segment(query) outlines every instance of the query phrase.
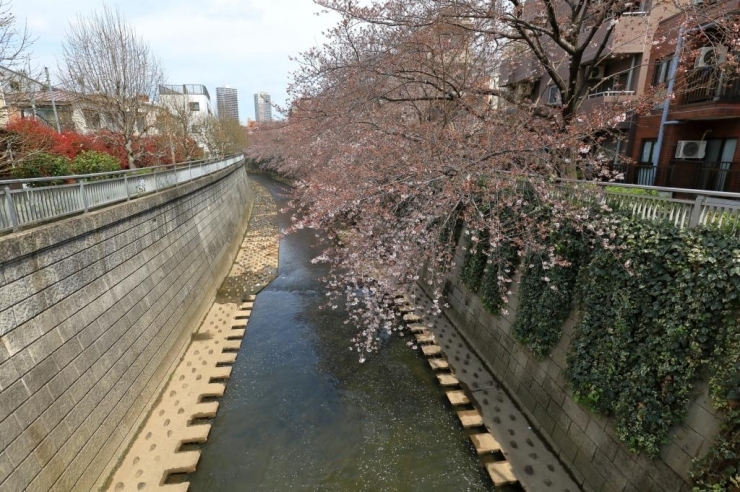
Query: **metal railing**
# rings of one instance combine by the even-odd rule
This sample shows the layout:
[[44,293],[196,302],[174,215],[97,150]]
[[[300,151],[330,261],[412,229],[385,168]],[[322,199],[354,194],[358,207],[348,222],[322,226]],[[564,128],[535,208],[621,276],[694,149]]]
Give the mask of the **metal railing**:
[[612,166],[613,170],[622,173],[624,183],[635,184],[646,186],[659,186],[700,190],[740,192],[740,162],[707,162],[695,160],[672,160],[666,165],[656,167],[649,164],[619,164]]
[[599,92],[589,94],[586,98],[590,99],[592,98],[607,97],[635,96],[635,91],[623,90],[609,90],[603,90]]
[[[648,220],[666,221],[680,228],[707,226],[727,228],[740,233],[740,193],[720,192],[712,192],[707,190],[633,185],[617,183],[589,183],[567,182],[563,187],[573,189],[574,183],[578,184],[577,188],[577,198],[589,200],[589,194],[603,204],[630,212],[633,216]],[[685,195],[694,195],[695,199],[673,198],[674,193]],[[636,194],[629,192],[636,189],[648,193],[655,191],[656,195]],[[602,194],[594,193],[594,186],[607,188]]]
[[682,99],[681,103],[685,104],[710,101],[735,102],[740,101],[740,78],[736,77],[731,77],[727,74],[722,73],[720,70],[708,68],[700,68],[688,73],[686,77],[686,89]]
[[[80,213],[163,190],[188,182],[224,169],[243,161],[244,157],[239,155],[219,160],[197,161],[187,162],[172,166],[162,166],[106,173],[14,180],[0,180],[0,232],[17,231],[22,228]],[[66,184],[59,185],[60,180]]]

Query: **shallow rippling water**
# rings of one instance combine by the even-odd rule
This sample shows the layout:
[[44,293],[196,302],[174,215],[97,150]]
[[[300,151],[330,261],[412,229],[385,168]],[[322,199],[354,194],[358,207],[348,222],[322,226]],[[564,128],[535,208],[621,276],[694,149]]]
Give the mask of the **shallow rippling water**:
[[[318,309],[325,298],[319,278],[326,273],[325,267],[309,263],[317,253],[315,232],[302,231],[281,240],[279,277],[258,295],[239,355],[196,472],[190,478],[192,491],[282,491],[305,490],[336,491],[479,491],[494,489],[423,357],[404,346],[403,340],[393,338],[380,354],[373,355],[362,365],[349,349],[352,327],[343,324],[343,312]],[[285,205],[281,187],[268,180],[256,178],[270,189],[281,207]],[[289,214],[280,214],[280,227],[289,225]]]

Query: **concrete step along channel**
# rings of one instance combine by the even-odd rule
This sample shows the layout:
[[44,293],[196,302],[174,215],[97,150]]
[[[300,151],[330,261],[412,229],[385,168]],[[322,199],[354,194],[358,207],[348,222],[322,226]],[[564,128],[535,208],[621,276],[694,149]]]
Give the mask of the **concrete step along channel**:
[[431,368],[435,373],[439,384],[444,388],[447,398],[455,411],[490,477],[496,487],[520,483],[511,465],[506,459],[496,438],[485,425],[481,414],[475,407],[471,398],[458,380],[441,347],[436,344],[434,336],[423,323],[423,319],[414,313],[415,308],[405,294],[396,294],[394,301],[397,309],[402,315],[403,320],[409,330],[413,334],[420,349],[426,357]]
[[216,416],[219,405],[218,399],[225,394],[225,381],[229,379],[240,348],[255,299],[254,295],[245,297],[242,303],[218,304],[214,303],[198,331],[194,334],[190,345],[148,418],[112,478],[107,489],[114,492],[152,490],[165,490],[173,492],[184,492],[188,490],[187,474],[194,472],[201,454],[198,446],[207,440],[211,426],[208,421]]

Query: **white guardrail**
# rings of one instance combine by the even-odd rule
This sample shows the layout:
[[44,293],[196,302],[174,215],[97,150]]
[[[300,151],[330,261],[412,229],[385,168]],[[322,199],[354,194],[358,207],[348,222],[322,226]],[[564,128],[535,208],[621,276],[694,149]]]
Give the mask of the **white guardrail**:
[[[656,220],[667,221],[680,228],[691,228],[700,226],[721,227],[740,233],[740,193],[718,192],[707,190],[675,188],[623,184],[619,183],[590,183],[567,181],[563,180],[564,185],[559,186],[561,193],[577,195],[581,200],[589,194],[594,197],[600,196],[600,202],[615,208],[629,211],[633,216],[648,220]],[[651,190],[658,192],[658,196],[653,195],[631,194],[629,189]],[[607,188],[604,193],[594,193],[594,185]],[[695,196],[693,199],[672,198],[676,194]]]
[[[175,165],[153,167],[107,173],[15,180],[0,180],[0,233],[11,231],[75,214],[84,212],[170,188],[222,170],[244,161],[244,156],[238,155],[219,160],[197,161],[187,162]],[[45,186],[44,183],[61,182],[66,184]]]

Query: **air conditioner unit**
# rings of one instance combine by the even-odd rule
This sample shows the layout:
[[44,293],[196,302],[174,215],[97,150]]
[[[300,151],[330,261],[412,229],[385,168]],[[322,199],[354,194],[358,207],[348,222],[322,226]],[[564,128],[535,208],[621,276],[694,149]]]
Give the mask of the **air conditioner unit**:
[[596,65],[598,66],[593,66],[589,71],[588,75],[588,79],[591,80],[599,79],[599,80],[604,78],[605,71],[605,67],[602,65]]
[[702,159],[705,155],[707,141],[680,140],[677,145],[675,157],[679,159]]
[[712,67],[725,62],[726,61],[727,49],[726,47],[704,47],[700,49],[700,53],[695,62],[695,68]]

